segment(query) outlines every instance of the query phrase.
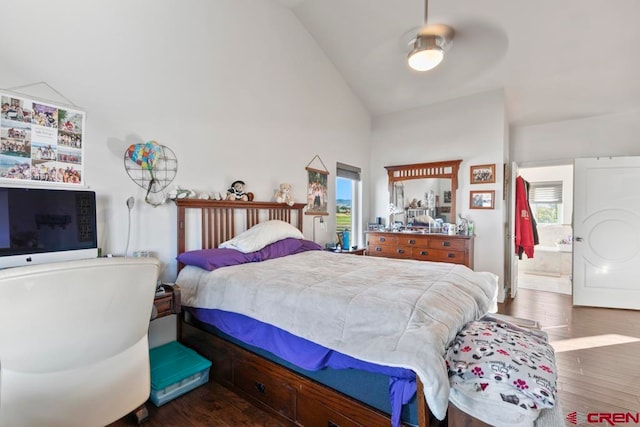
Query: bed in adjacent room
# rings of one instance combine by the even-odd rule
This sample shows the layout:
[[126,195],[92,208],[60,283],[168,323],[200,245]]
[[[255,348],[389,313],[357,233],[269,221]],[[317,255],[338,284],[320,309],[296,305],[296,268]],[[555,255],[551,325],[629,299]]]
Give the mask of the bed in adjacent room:
[[462,265],[339,254],[324,251],[316,244],[304,239],[301,233],[304,203],[292,206],[263,202],[178,200],[178,249],[180,268],[178,278],[186,314],[181,325],[181,341],[213,360],[212,377],[249,400],[292,424],[327,426],[429,425],[430,418],[441,420],[447,415],[449,383],[444,357],[447,347],[464,325],[494,309],[497,290],[496,276],[490,273],[473,271]]

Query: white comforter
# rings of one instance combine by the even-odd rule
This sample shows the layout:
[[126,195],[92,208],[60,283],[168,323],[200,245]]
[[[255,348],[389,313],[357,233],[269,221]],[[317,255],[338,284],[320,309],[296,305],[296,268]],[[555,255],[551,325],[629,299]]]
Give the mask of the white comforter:
[[222,268],[209,272],[196,267],[186,267],[180,273],[176,282],[181,286],[183,304],[192,307],[221,309],[246,315],[327,347],[367,362],[390,366],[408,368],[415,371],[424,384],[425,398],[434,416],[442,420],[446,415],[449,393],[449,383],[444,358],[446,347],[465,324],[484,315],[494,305],[497,292],[497,277],[490,273],[478,273],[460,265],[338,254],[321,251],[311,251],[272,260]]

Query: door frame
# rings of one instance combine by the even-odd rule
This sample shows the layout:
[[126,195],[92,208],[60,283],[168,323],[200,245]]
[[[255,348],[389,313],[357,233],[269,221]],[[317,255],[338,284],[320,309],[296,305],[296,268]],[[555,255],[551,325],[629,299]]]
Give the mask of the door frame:
[[[509,283],[507,287],[508,294],[512,299],[516,297],[518,288],[518,271],[517,264],[519,259],[515,251],[515,205],[515,176],[512,181],[510,177],[509,186],[507,190],[509,199],[507,201],[508,205],[507,236],[508,242],[505,243],[509,254],[507,263],[505,261],[505,278],[509,278]],[[519,163],[514,161],[510,162],[507,172],[511,174],[513,166],[519,169],[537,168],[555,166],[570,166],[574,167],[575,158],[566,158],[564,159],[542,160],[523,162]],[[571,225],[573,229],[573,213],[571,219]],[[573,276],[573,262],[571,268],[571,276]],[[513,266],[515,264],[515,272]],[[515,277],[511,276],[515,273]]]

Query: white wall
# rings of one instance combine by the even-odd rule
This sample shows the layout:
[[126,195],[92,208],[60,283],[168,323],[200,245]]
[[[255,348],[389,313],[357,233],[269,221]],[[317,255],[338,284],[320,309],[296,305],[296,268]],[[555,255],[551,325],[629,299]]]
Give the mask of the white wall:
[[[243,179],[259,201],[270,200],[279,182],[292,182],[296,200],[304,202],[307,176],[305,167],[317,153],[331,173],[329,180],[330,197],[335,198],[335,161],[363,167],[364,194],[368,194],[370,117],[329,61],[289,9],[268,0],[193,0],[187,3],[119,0],[104,2],[34,0],[30,2],[16,2],[2,8],[0,88],[9,88],[44,81],[87,112],[85,150],[85,181],[98,195],[99,244],[105,252],[123,253],[126,243],[127,217],[126,199],[131,195],[136,197],[130,251],[145,249],[157,253],[166,268],[164,279],[175,278],[176,218],[174,205],[151,207],[143,202],[145,192],[131,181],[123,168],[123,155],[128,145],[153,139],[173,149],[178,159],[178,173],[174,184],[202,191],[224,191],[235,179]],[[41,84],[20,91],[59,102],[63,101]],[[305,218],[305,235],[311,238],[311,217]],[[317,230],[320,239],[327,240],[333,232]],[[333,230],[334,216],[330,216],[328,230]]]
[[[462,159],[456,203],[457,212],[475,223],[475,270],[491,271],[499,276],[503,285],[504,255],[503,239],[504,241],[503,211],[505,204],[503,200],[503,162],[506,142],[504,97],[502,90],[498,90],[427,107],[374,118],[371,149],[371,220],[378,215],[387,219],[389,198],[385,166],[448,160]],[[495,190],[495,210],[469,210],[469,194],[470,190]],[[470,184],[470,165],[496,164],[496,184]]]
[[640,155],[640,111],[623,113],[529,126],[515,127],[511,130],[511,159],[523,166],[537,166],[564,163],[573,163],[574,158],[584,157]]

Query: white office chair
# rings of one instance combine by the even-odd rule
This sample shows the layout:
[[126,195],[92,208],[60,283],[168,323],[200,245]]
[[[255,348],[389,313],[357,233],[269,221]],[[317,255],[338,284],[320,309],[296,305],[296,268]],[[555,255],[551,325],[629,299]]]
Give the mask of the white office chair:
[[159,260],[151,258],[100,258],[0,270],[0,427],[104,426],[121,418],[145,403],[150,393],[149,353],[147,335],[160,266]]

